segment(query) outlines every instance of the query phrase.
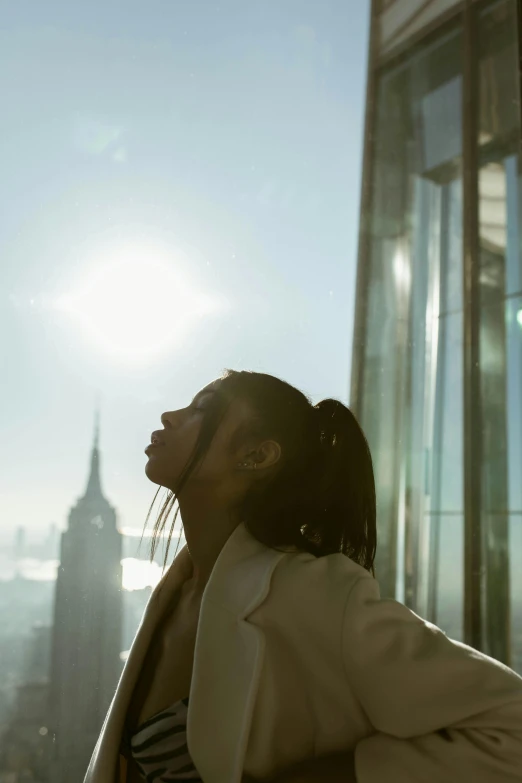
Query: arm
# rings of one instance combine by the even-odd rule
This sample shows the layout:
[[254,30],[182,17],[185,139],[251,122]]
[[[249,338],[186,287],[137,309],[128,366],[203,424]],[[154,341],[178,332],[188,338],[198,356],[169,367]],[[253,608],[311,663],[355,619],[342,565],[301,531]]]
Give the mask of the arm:
[[514,783],[520,779],[522,764],[522,678],[495,660],[461,643],[451,640],[437,627],[425,621],[400,603],[390,599],[380,599],[377,582],[369,576],[360,578],[347,598],[344,617],[342,655],[347,679],[376,732],[360,741],[355,749],[356,779],[359,783],[381,783],[385,780],[413,783],[424,780],[434,783],[458,783],[472,779],[474,783]]
[[[355,775],[354,757],[353,753],[345,753],[325,756],[301,763],[285,770],[274,778],[270,778],[266,783],[357,783]],[[241,783],[259,783],[255,779],[247,775],[243,775]]]
[[290,768],[275,778],[272,783],[356,783],[354,753],[339,754],[317,758]]

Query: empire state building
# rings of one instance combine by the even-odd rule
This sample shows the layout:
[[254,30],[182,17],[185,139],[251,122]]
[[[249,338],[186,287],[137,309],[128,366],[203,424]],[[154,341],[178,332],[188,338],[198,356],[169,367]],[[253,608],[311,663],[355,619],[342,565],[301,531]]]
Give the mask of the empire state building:
[[103,495],[100,479],[99,428],[97,422],[91,456],[89,476],[85,492],[69,513],[67,530],[62,534],[60,564],[56,585],[50,687],[50,706],[51,728],[54,738],[50,770],[53,783],[71,783],[82,780],[122,669],[120,659],[122,623],[122,538],[117,528],[115,510]]

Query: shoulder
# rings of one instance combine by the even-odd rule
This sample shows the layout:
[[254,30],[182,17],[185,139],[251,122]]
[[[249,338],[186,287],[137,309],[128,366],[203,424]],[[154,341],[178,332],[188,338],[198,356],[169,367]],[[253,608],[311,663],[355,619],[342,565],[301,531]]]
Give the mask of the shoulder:
[[292,625],[317,629],[323,626],[331,631],[342,624],[349,595],[362,581],[368,587],[363,592],[368,595],[379,596],[378,584],[369,572],[346,556],[338,553],[317,558],[307,553],[287,553],[279,560],[272,574],[269,593],[264,603],[263,614],[269,612],[275,623],[279,619],[287,624],[291,618]]
[[305,592],[318,593],[329,595],[349,592],[351,588],[362,579],[369,580],[378,588],[376,581],[368,571],[345,555],[340,553],[318,557],[302,552],[292,552],[284,556],[277,565],[274,571],[273,580],[279,588],[297,586]]

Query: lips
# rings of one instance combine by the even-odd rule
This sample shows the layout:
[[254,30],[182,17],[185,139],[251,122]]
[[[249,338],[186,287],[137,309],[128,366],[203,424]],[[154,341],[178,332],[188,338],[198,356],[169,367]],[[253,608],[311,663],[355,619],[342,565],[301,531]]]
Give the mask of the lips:
[[151,435],[151,445],[160,446],[166,445],[165,444],[162,435],[160,431],[154,431]]

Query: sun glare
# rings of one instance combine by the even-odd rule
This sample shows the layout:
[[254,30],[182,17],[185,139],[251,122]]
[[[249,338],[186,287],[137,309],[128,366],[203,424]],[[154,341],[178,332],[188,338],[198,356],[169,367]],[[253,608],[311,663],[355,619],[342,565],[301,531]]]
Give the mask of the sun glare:
[[55,306],[66,313],[104,350],[114,356],[133,361],[141,361],[156,357],[179,345],[198,321],[220,309],[217,300],[198,291],[168,259],[150,251],[133,249],[99,263],[88,278],[80,282],[74,290],[59,298]]

